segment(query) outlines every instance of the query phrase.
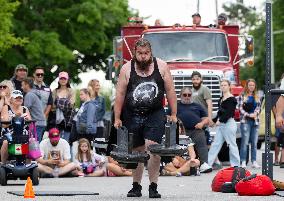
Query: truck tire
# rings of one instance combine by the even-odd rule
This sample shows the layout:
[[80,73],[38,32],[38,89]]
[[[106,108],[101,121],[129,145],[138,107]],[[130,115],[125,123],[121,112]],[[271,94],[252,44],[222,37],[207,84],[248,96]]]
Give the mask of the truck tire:
[[7,178],[5,169],[2,167],[0,167],[0,183],[2,186],[6,186],[7,184]]
[[34,168],[32,172],[31,178],[32,177],[31,179],[34,186],[40,185],[39,184],[39,173],[38,168]]

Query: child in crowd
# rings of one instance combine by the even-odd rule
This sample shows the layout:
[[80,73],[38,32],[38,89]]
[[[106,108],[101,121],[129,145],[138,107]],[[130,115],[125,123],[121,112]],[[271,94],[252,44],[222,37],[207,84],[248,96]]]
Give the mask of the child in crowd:
[[97,154],[92,151],[91,148],[90,144],[88,140],[84,138],[79,139],[78,152],[75,158],[75,163],[79,164],[81,168],[81,172],[83,172],[85,176],[104,176],[105,172],[104,168],[105,158],[106,157]]

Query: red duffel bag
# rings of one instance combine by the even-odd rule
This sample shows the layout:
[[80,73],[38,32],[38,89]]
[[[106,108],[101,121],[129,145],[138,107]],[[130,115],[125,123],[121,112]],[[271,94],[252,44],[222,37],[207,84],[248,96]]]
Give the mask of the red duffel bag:
[[[211,185],[212,191],[217,192],[221,192],[222,187],[225,182],[232,182],[232,179],[235,168],[233,167],[229,167],[231,168],[226,168],[219,171],[215,176],[213,180]],[[251,173],[247,170],[245,170],[245,177],[247,177],[251,175]]]
[[264,175],[253,175],[251,176],[243,179],[236,184],[235,188],[237,192],[240,196],[266,196],[273,195],[275,191],[275,188],[271,180],[268,176]]

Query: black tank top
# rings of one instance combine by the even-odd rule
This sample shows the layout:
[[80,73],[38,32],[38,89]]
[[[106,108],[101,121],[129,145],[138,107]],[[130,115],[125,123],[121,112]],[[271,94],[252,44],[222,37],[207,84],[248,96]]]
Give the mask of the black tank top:
[[135,70],[135,63],[132,59],[131,64],[131,69],[129,81],[127,88],[127,92],[125,102],[125,107],[132,112],[139,114],[148,114],[152,112],[163,108],[162,101],[163,103],[164,94],[165,90],[164,85],[164,81],[159,71],[157,61],[155,57],[153,58],[154,66],[154,70],[152,74],[146,77],[142,77],[138,75]]

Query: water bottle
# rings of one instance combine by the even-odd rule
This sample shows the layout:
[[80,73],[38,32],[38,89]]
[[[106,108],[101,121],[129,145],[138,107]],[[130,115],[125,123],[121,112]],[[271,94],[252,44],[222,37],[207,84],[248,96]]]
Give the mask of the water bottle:
[[56,165],[53,171],[53,174],[54,178],[58,178],[59,176],[59,169]]

